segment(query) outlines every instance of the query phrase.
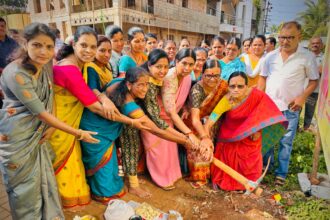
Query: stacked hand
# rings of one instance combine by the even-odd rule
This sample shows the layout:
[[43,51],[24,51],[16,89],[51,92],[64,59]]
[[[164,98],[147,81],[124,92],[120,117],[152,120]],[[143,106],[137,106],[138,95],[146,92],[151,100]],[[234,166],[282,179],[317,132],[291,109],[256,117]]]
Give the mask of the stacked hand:
[[201,142],[201,146],[199,151],[200,151],[201,154],[203,159],[207,161],[211,161],[213,157],[213,153],[214,147],[213,143],[211,139],[207,137],[208,138],[203,138]]
[[118,115],[120,115],[120,112],[119,111],[110,99],[106,98],[103,98],[102,101],[103,110],[105,115],[107,119],[114,120],[115,120],[116,113]]
[[148,118],[146,117],[142,117],[138,119],[132,119],[132,126],[133,126],[138,129],[141,130],[150,130],[150,128],[146,126],[147,122],[148,122]]

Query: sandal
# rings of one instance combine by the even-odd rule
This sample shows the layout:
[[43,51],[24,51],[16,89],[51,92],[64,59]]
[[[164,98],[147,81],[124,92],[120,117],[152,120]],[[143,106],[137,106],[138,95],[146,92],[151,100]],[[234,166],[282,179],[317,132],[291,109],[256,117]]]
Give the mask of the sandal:
[[283,186],[284,185],[286,180],[284,180],[286,179],[281,177],[277,176],[276,175],[275,182],[275,186]]
[[172,190],[176,188],[174,185],[169,185],[171,186],[161,187],[161,188],[166,191],[168,191]]

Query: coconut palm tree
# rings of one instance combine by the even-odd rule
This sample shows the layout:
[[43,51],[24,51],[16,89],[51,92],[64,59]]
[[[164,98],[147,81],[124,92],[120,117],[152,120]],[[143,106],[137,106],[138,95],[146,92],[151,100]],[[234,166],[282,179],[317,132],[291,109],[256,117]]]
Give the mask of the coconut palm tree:
[[304,11],[299,13],[299,17],[298,19],[302,21],[303,37],[304,39],[308,39],[312,37],[313,36],[326,36],[327,32],[327,24],[330,20],[330,7],[328,3],[328,0],[317,0],[317,2],[316,2],[312,0],[305,0],[305,4],[308,8]]

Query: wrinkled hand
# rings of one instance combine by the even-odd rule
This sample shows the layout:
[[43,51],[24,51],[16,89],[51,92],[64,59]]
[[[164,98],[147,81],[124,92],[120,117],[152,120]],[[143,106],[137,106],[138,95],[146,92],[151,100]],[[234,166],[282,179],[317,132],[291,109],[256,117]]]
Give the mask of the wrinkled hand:
[[50,139],[50,138],[55,131],[57,129],[53,127],[51,127],[47,129],[46,130],[43,134],[41,140],[40,138],[39,144],[41,144]]
[[99,133],[95,132],[82,130],[80,130],[81,134],[80,132],[80,136],[78,140],[79,140],[89,143],[99,143],[100,141],[92,136],[92,135],[96,135]]
[[138,129],[141,130],[151,130],[150,128],[146,126],[148,120],[147,117],[142,117],[138,119],[132,119],[133,121],[133,126]]
[[258,132],[253,133],[250,137],[250,139],[254,141],[258,140],[261,136],[261,132],[258,131]]
[[198,150],[200,146],[200,141],[194,134],[190,133],[188,136],[188,137],[191,141],[193,145],[193,150]]
[[294,111],[300,111],[306,100],[305,99],[303,96],[299,96],[295,98],[289,105],[289,110]]
[[107,119],[114,120],[116,114],[120,114],[119,110],[116,107],[111,100],[107,98],[103,98],[102,102],[103,110],[104,113]]

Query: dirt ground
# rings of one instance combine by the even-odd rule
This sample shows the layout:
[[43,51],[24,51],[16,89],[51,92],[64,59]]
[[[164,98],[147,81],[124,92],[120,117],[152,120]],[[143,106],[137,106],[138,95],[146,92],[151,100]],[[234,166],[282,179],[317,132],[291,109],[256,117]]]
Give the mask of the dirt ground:
[[[189,183],[184,180],[179,180],[176,184],[176,189],[169,191],[165,191],[155,185],[146,177],[142,177],[147,182],[142,186],[154,195],[149,199],[142,199],[136,196],[127,193],[122,199],[126,201],[146,202],[155,207],[165,212],[172,210],[178,211],[184,219],[225,219],[235,220],[254,219],[284,219],[284,209],[277,205],[276,206],[271,194],[266,188],[260,198],[248,197],[242,194],[235,192],[225,192],[221,191],[217,192],[213,191],[209,184],[200,189],[193,189]],[[93,200],[89,205],[82,208],[65,210],[66,219],[72,219],[76,215],[83,216],[88,214],[93,216],[100,220],[104,219],[103,214],[105,212],[106,206]]]

